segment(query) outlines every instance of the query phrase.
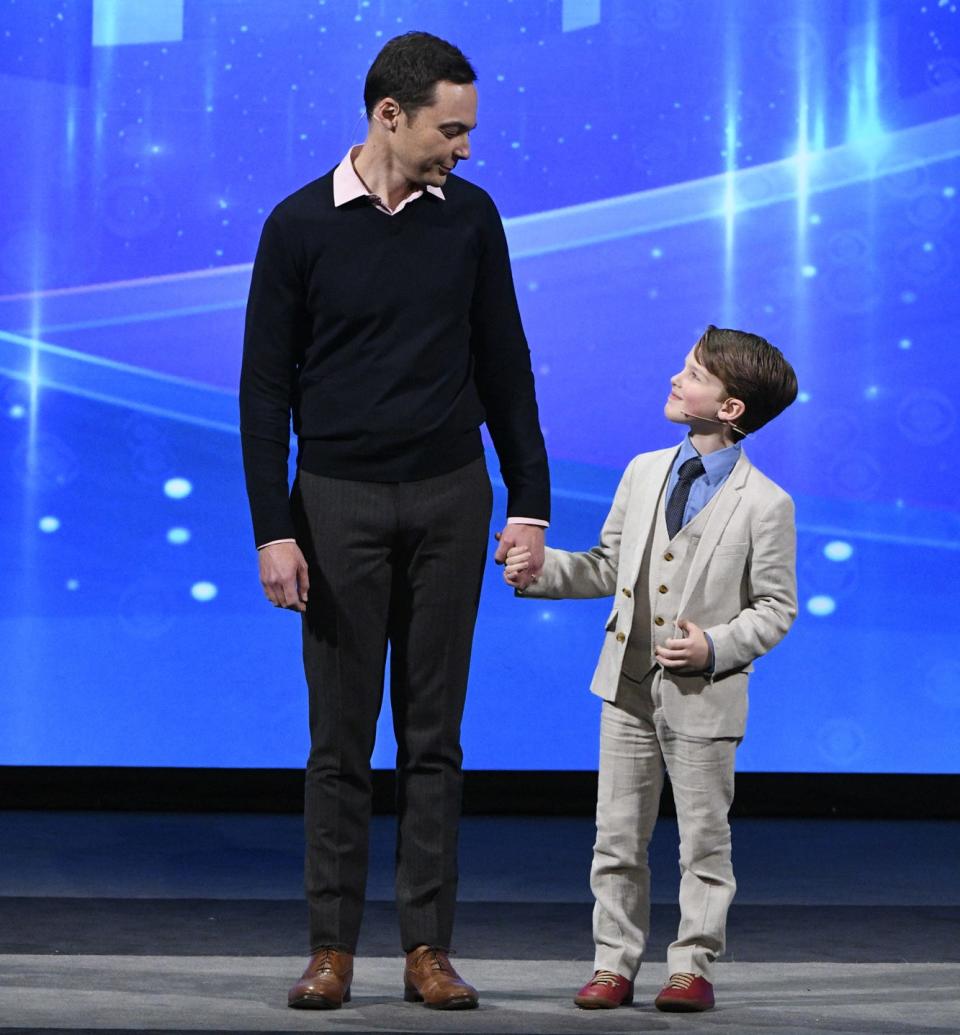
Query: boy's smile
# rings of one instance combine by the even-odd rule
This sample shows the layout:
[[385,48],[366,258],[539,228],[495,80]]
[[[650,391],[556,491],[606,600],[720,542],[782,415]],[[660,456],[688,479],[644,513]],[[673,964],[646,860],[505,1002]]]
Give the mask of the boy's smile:
[[671,390],[664,407],[665,416],[673,422],[693,425],[698,417],[710,424],[716,423],[718,410],[726,394],[723,384],[697,361],[692,349],[684,359],[684,368],[671,378]]

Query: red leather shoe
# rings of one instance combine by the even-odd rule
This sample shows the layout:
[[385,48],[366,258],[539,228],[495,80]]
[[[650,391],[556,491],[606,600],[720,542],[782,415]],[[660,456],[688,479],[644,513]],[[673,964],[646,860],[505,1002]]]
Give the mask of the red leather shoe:
[[634,991],[633,982],[613,972],[599,969],[588,983],[582,987],[574,998],[575,1005],[585,1009],[608,1009],[632,1004]]
[[666,1012],[696,1012],[708,1010],[714,1007],[715,1001],[712,984],[701,976],[682,972],[671,975],[669,980],[655,999],[656,1009]]

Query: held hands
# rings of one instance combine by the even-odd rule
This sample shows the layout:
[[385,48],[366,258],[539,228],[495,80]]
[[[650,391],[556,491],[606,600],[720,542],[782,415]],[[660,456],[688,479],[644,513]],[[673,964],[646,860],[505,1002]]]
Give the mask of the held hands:
[[665,669],[675,671],[703,672],[707,669],[710,659],[710,651],[706,635],[695,623],[685,619],[679,619],[677,625],[685,634],[684,638],[667,638],[665,645],[656,647],[655,652],[656,661]]
[[510,548],[505,559],[504,581],[510,586],[521,591],[529,584],[537,581],[537,576],[529,576],[524,584],[520,584],[529,570],[531,552],[523,547],[518,546]]
[[508,585],[522,592],[527,586],[536,581],[542,569],[544,561],[544,529],[539,525],[509,524],[494,537],[500,542],[494,558],[497,564],[505,564],[504,578]]
[[302,612],[306,610],[309,587],[308,565],[299,547],[295,542],[279,542],[262,547],[258,552],[260,581],[268,600],[276,607]]

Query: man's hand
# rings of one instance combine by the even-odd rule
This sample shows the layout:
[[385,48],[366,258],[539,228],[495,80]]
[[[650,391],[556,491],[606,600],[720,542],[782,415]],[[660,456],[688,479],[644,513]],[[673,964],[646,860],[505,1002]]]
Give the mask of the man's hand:
[[512,549],[519,548],[521,552],[529,552],[529,557],[525,562],[526,566],[522,569],[514,565],[511,557],[511,567],[516,567],[512,580],[508,580],[510,585],[517,589],[522,590],[537,579],[543,567],[544,559],[544,528],[536,525],[515,523],[506,525],[502,531],[495,536],[499,543],[494,559],[498,565],[506,562],[508,554]]
[[685,638],[671,638],[666,640],[665,646],[655,648],[656,661],[665,669],[676,671],[702,672],[707,669],[710,658],[709,646],[705,632],[694,623],[681,618],[676,624],[685,634]]
[[274,606],[302,612],[306,610],[309,587],[308,565],[299,547],[295,542],[279,542],[262,547],[258,552],[260,580],[267,598]]

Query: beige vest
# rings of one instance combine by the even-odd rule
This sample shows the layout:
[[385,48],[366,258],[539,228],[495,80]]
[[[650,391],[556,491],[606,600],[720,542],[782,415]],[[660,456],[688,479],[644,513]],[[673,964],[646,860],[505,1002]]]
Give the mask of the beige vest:
[[621,670],[632,680],[641,682],[656,668],[654,648],[679,634],[676,624],[680,602],[692,562],[702,534],[719,493],[715,493],[706,506],[670,540],[666,525],[665,510],[666,486],[663,487],[653,520],[653,527],[648,533],[634,593],[634,615]]

